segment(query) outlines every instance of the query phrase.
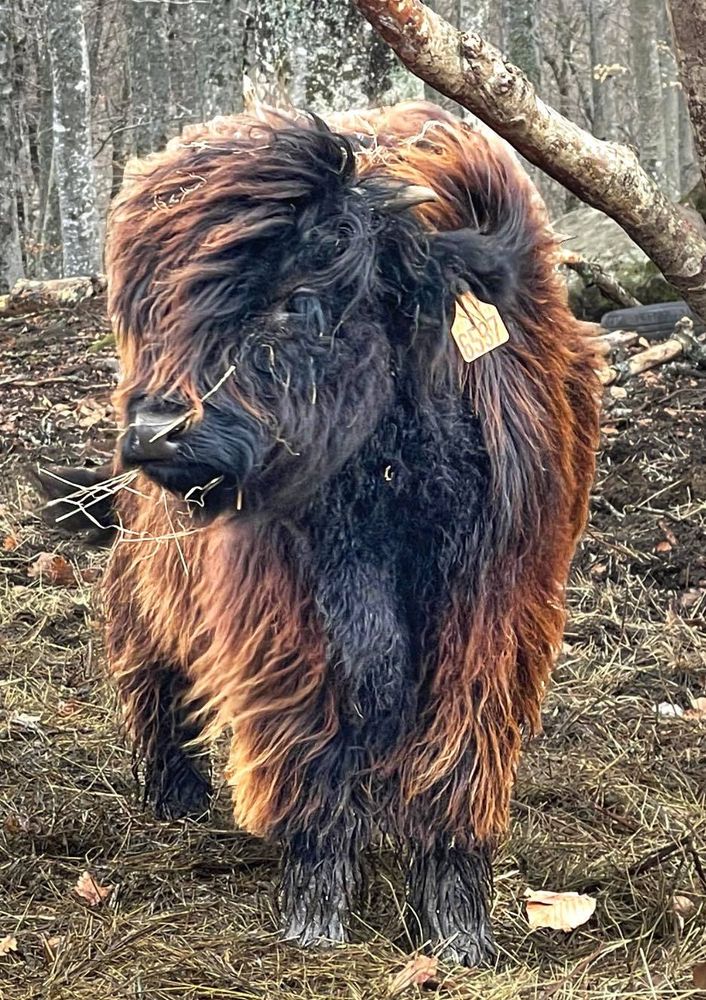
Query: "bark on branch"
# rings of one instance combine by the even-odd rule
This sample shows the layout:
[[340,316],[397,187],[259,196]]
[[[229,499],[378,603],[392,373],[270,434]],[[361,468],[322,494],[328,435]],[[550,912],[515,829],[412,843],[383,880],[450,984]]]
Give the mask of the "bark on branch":
[[698,314],[706,319],[706,241],[684,218],[676,206],[642,170],[634,149],[597,139],[543,102],[522,72],[504,59],[500,52],[475,32],[461,33],[418,0],[355,0],[356,6],[411,71],[435,89],[460,103],[513,145],[520,153],[584,201],[606,213],[622,226]]

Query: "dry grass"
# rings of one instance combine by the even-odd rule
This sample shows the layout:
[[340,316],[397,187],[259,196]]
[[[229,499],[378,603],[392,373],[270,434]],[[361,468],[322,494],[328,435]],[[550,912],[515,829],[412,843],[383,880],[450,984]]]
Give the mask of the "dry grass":
[[[545,735],[528,746],[515,794],[513,832],[497,858],[494,918],[501,954],[497,969],[482,971],[443,970],[440,995],[457,1000],[695,998],[690,969],[706,955],[706,721],[657,714],[660,701],[687,707],[691,698],[706,694],[705,591],[687,606],[682,595],[706,585],[703,548],[706,505],[692,485],[680,486],[702,449],[688,410],[682,418],[640,428],[630,416],[604,454],[592,529],[578,562],[570,593],[572,613],[564,652],[545,711]],[[52,535],[31,511],[36,500],[16,464],[9,463],[0,495],[0,542],[10,536],[17,547],[0,553],[0,616],[4,622],[0,662],[0,934],[17,937],[18,951],[0,958],[0,996],[5,1000],[117,1000],[122,997],[155,1000],[298,998],[305,1000],[379,1000],[408,957],[399,873],[385,849],[375,852],[370,906],[351,947],[307,952],[276,942],[270,902],[278,850],[232,830],[224,795],[208,823],[158,823],[135,802],[128,752],[120,737],[87,586],[55,587],[27,578],[27,568],[40,550],[62,551],[82,568],[100,564],[104,555]],[[528,932],[521,897],[527,887],[587,891],[598,897],[597,915],[575,933]],[[108,903],[91,909],[71,891],[85,869],[114,890]],[[666,516],[680,542],[673,552],[659,557],[652,551]],[[692,897],[697,910],[682,929],[671,908],[675,893]],[[679,487],[655,499],[651,495],[670,483]],[[647,387],[629,404],[641,409]],[[411,986],[403,996],[421,995]]]

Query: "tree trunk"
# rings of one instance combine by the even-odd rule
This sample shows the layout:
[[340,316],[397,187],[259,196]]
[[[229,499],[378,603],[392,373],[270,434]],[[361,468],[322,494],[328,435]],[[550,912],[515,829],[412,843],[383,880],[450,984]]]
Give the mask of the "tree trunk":
[[671,197],[679,199],[681,193],[680,174],[679,111],[680,92],[679,88],[678,69],[676,63],[670,22],[664,0],[660,4],[658,27],[659,57],[662,97],[662,119],[664,123],[665,153],[665,167],[664,171],[666,188]]
[[475,33],[461,34],[417,0],[355,0],[356,4],[411,71],[470,110],[532,162],[589,204],[613,217],[652,260],[698,314],[706,318],[706,241],[684,218],[679,210],[644,172],[631,148],[599,140],[562,116],[539,99],[532,85],[517,68],[506,62],[500,52]]
[[93,165],[90,120],[90,79],[84,22],[81,0],[48,0],[49,50],[52,70],[53,122],[56,179],[59,198],[62,244],[63,276],[69,276],[96,273],[102,268],[96,205],[96,191]]
[[657,181],[664,181],[666,150],[660,67],[657,49],[655,25],[659,18],[655,0],[630,0],[630,30],[637,110],[637,134],[641,163],[650,176]]
[[257,98],[266,102],[305,107],[321,113],[365,105],[380,95],[380,87],[394,64],[388,49],[383,59],[379,45],[369,28],[359,17],[351,0],[322,0],[315,4],[308,0],[271,0],[256,5],[248,27],[247,68]]
[[606,20],[608,12],[604,0],[588,0],[589,32],[589,52],[591,76],[592,111],[592,130],[594,135],[602,140],[615,136],[612,128],[614,118],[613,81],[604,68],[609,64],[606,49]]
[[170,63],[172,96],[178,117],[186,123],[201,122],[208,118],[207,107],[208,102],[207,87],[208,65],[211,58],[211,48],[216,41],[211,32],[210,16],[214,0],[190,0],[170,6]]
[[539,39],[537,0],[503,0],[504,10],[506,49],[509,60],[521,69],[536,88],[541,85],[541,55]]
[[48,50],[48,30],[45,9],[41,17],[36,50],[37,73],[40,90],[40,104],[38,116],[37,155],[39,170],[39,202],[35,241],[37,248],[35,275],[40,278],[55,278],[61,273],[62,265],[60,215],[55,173],[55,154],[53,132],[53,109],[51,68]]
[[23,277],[23,266],[19,235],[16,194],[15,157],[12,124],[14,24],[10,5],[2,4],[0,8],[0,294],[8,291],[18,278]]
[[687,99],[696,151],[702,176],[706,185],[706,21],[702,0],[669,0],[669,4],[672,22],[681,82]]
[[243,92],[244,50],[247,10],[246,3],[235,0],[214,0],[211,17],[212,43],[212,53],[209,60],[208,81],[208,97],[207,116],[234,114],[242,109]]
[[[127,0],[126,10],[131,112],[131,120],[135,152],[141,156],[163,147],[169,136],[169,127],[171,115],[170,60],[168,36],[168,9],[166,0]],[[196,56],[192,51],[189,57],[192,62],[196,62]]]

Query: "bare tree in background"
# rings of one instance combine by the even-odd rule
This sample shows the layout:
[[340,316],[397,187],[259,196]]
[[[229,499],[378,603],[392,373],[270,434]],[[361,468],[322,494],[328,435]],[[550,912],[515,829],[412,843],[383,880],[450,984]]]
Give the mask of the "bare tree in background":
[[540,50],[537,0],[503,0],[503,9],[505,25],[505,49],[511,62],[518,66],[535,86],[541,85],[541,67],[542,59]]
[[[15,209],[1,213],[7,246],[8,219],[16,219],[11,243],[21,246],[28,277],[53,278],[62,272],[62,232],[59,207],[60,150],[68,153],[66,133],[55,134],[51,50],[55,48],[57,27],[69,16],[75,28],[54,54],[54,69],[65,82],[59,103],[74,99],[71,113],[85,118],[80,130],[69,133],[73,145],[91,148],[98,218],[103,219],[111,196],[119,189],[127,159],[162,147],[185,123],[238,111],[243,105],[243,80],[249,80],[248,96],[286,105],[291,102],[320,112],[426,96],[467,117],[470,110],[407,72],[385,43],[357,13],[354,0],[82,0],[83,23],[75,0],[0,0],[12,7],[15,26],[10,62],[3,65],[3,126],[6,136],[0,156],[3,206],[13,190]],[[695,184],[695,158],[685,100],[678,85],[664,0],[449,0],[429,0],[429,5],[460,31],[477,32],[515,58],[533,82],[540,78],[543,98],[600,138],[616,139],[642,149],[644,165],[667,176],[664,185],[673,199],[688,194]],[[693,80],[692,116],[697,124],[703,107],[703,66],[700,0],[671,0],[682,53],[681,76],[687,96]],[[531,171],[555,217],[576,201],[538,170]],[[86,31],[92,92],[81,101],[83,68],[75,41]],[[70,200],[78,212],[84,174],[71,173]],[[640,24],[644,36],[631,46],[631,24]]]
[[[128,77],[129,83],[129,99],[131,110],[131,127],[134,132],[134,146],[136,154],[141,155],[163,146],[168,137],[171,108],[170,76],[171,72],[168,38],[169,27],[168,16],[168,5],[166,0],[126,0]],[[194,52],[182,54],[193,63],[197,61]]]
[[669,0],[681,81],[686,94],[696,150],[703,180],[706,185],[706,16],[702,0]]
[[659,23],[660,10],[655,0],[630,0],[630,21],[633,69],[635,77],[636,99],[638,115],[637,132],[641,163],[654,180],[665,182],[666,143],[663,113],[661,75],[655,26]]
[[52,71],[53,129],[57,190],[59,198],[64,276],[91,274],[101,270],[101,255],[97,217],[97,205],[90,123],[90,79],[87,47],[81,0],[48,0],[48,19],[49,49]]
[[6,292],[23,273],[23,265],[19,234],[16,191],[15,162],[12,121],[14,19],[8,0],[0,0],[0,293]]

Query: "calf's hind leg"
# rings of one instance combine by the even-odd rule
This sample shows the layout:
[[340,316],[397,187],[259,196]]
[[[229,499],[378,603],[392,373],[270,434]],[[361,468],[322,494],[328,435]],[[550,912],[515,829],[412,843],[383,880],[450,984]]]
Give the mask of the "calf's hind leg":
[[489,915],[489,898],[492,891],[492,871],[490,858],[486,849],[480,846],[467,849],[455,846],[448,838],[436,840],[430,847],[415,846],[412,850],[408,872],[407,889],[408,902],[414,914],[412,925],[419,936],[419,944],[429,944],[443,960],[472,967],[495,960],[496,952]]
[[152,663],[116,677],[117,686],[124,705],[126,725],[133,739],[135,771],[144,770],[143,799],[160,819],[174,819],[186,816],[198,816],[207,811],[211,794],[210,765],[207,757],[188,745],[200,735],[200,727],[189,718],[193,707],[185,704],[188,682],[179,670]]

